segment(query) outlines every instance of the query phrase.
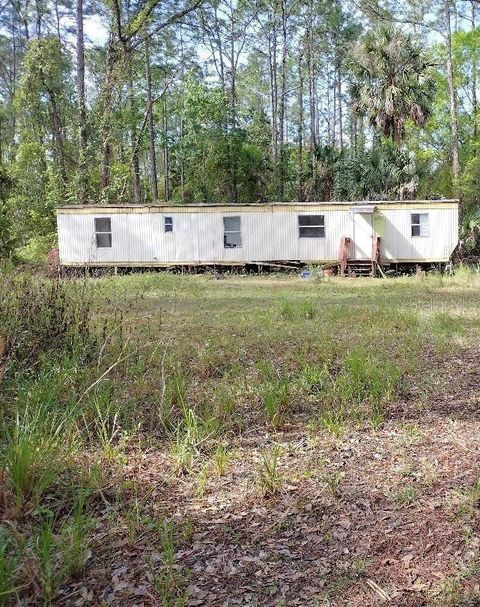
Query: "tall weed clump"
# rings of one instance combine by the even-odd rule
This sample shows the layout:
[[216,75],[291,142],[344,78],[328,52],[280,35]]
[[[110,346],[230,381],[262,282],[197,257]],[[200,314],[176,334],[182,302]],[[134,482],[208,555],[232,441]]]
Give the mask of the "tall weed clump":
[[355,349],[346,355],[342,362],[330,370],[330,381],[325,383],[324,401],[325,406],[320,416],[321,425],[336,435],[340,435],[343,431],[344,424],[349,421],[368,420],[376,427],[384,420],[385,405],[396,396],[401,378],[401,371],[396,364],[389,360],[362,349]]
[[[0,605],[18,599],[33,586],[40,591],[46,604],[51,601],[59,585],[82,568],[86,558],[89,523],[84,513],[83,501],[76,500],[70,513],[71,497],[75,487],[69,475],[81,440],[79,423],[81,397],[102,371],[97,364],[101,351],[101,331],[94,324],[93,298],[88,284],[47,280],[0,267],[0,517],[16,521],[9,535],[0,525]],[[47,512],[49,520],[38,529],[38,521]]]
[[13,546],[13,542],[8,533],[6,528],[0,525],[0,606],[7,605],[16,591],[15,584],[15,575],[17,564],[17,558],[15,552],[12,547]]
[[91,326],[92,308],[92,299],[86,291],[87,285],[80,286],[59,281],[46,281],[23,273],[15,274],[0,269],[0,334],[2,359],[0,363],[3,377],[7,380],[11,374],[37,368],[47,358],[71,358],[86,357],[91,352],[94,342]]
[[55,483],[65,466],[67,457],[75,449],[77,436],[73,411],[78,389],[75,385],[77,375],[81,374],[95,351],[96,343],[92,328],[92,299],[85,291],[86,285],[70,284],[58,281],[48,281],[26,274],[0,269],[0,395],[2,402],[0,413],[0,470],[6,481],[6,487],[12,499],[14,512],[21,514],[29,503],[34,508],[42,496]]
[[70,417],[59,412],[49,411],[46,406],[41,405],[34,409],[17,410],[13,421],[9,423],[4,419],[0,430],[2,437],[2,445],[0,453],[9,487],[13,494],[14,504],[16,513],[20,514],[24,509],[26,503],[30,501],[34,506],[38,505],[39,499],[57,480],[64,468],[66,460],[75,447],[75,432],[72,427]]

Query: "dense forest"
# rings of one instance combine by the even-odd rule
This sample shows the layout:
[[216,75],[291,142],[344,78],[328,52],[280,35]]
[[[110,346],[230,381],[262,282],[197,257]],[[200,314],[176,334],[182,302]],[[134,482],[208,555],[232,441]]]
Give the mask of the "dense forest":
[[473,248],[480,219],[477,209],[480,183],[478,86],[480,58],[480,3],[476,0],[384,1],[362,0],[0,0],[0,254],[36,258],[55,244],[54,208],[63,204],[168,202],[178,204],[197,202],[246,202],[461,197],[464,235],[467,247]]

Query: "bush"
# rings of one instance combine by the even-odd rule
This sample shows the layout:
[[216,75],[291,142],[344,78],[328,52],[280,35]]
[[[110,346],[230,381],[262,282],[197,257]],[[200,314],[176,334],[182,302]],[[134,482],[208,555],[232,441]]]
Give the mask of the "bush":
[[[91,350],[93,343],[90,323],[92,314],[91,299],[84,293],[80,295],[74,291],[79,287],[56,281],[46,281],[27,275],[17,275],[4,269],[0,274],[0,350],[3,354],[2,368],[4,376],[15,370],[23,370],[35,368],[46,357],[61,354],[62,357],[87,356]],[[80,289],[87,288],[81,285]]]

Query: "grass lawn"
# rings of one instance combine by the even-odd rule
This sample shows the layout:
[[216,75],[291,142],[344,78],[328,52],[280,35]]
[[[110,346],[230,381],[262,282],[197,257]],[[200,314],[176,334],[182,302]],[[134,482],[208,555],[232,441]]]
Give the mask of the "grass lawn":
[[480,274],[461,271],[451,278],[434,275],[386,279],[301,279],[293,275],[233,276],[142,274],[59,284],[3,274],[5,296],[0,297],[0,336],[10,344],[2,368],[0,435],[0,603],[25,605],[300,606],[472,606],[480,604],[480,435],[479,392]]

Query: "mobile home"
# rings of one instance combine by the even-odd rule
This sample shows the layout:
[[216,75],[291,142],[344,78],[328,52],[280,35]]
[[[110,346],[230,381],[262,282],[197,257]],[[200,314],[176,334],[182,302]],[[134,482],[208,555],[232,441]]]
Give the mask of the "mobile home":
[[65,206],[57,209],[57,218],[60,264],[64,267],[148,267],[268,264],[293,262],[311,264],[338,264],[342,271],[359,264],[388,266],[392,264],[440,264],[448,261],[458,241],[458,200],[439,200],[435,201],[403,201],[251,204],[233,205],[198,204],[192,205],[145,205]]

